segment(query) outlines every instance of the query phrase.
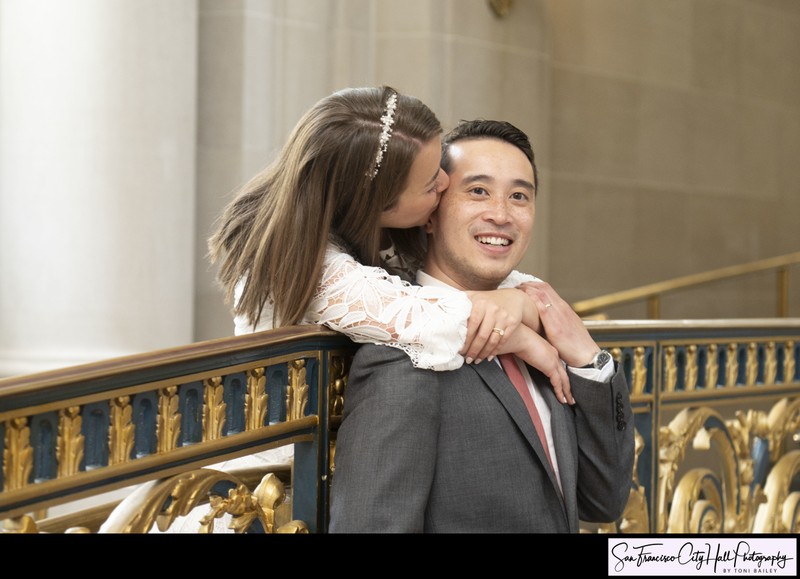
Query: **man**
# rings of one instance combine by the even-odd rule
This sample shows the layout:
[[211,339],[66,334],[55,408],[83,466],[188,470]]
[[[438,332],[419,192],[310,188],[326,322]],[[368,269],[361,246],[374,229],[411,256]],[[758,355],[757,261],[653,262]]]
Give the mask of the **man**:
[[[546,376],[531,366],[512,362],[525,380],[519,392],[496,359],[441,372],[415,369],[404,352],[381,346],[363,345],[353,359],[346,391],[343,420],[338,433],[331,497],[329,532],[579,532],[579,521],[611,522],[622,514],[630,489],[634,456],[633,422],[626,380],[620,368],[592,339],[581,320],[547,283],[527,283],[525,290],[536,305],[544,338],[522,325],[503,344],[513,352],[534,348],[543,359],[552,351],[568,366],[570,405],[558,400]],[[492,121],[464,122],[444,139],[443,166],[451,182],[428,226],[428,254],[418,281],[424,284],[446,284],[462,290],[494,289],[519,262],[529,245],[535,212],[536,168],[527,136],[508,123]],[[544,426],[544,443],[522,398],[530,395]]]

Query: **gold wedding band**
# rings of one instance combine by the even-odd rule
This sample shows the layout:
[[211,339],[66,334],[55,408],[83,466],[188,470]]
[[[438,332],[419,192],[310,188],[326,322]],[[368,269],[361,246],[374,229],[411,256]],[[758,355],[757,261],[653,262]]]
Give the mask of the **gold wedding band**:
[[548,303],[543,307],[548,308],[552,307],[552,303]]
[[499,328],[493,328],[492,332],[494,332],[498,333],[501,337],[504,336],[504,330]]

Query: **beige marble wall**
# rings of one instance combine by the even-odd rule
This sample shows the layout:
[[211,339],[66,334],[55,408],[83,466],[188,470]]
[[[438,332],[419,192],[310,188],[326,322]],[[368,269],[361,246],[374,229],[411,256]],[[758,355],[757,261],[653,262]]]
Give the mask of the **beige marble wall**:
[[[800,153],[800,3],[753,0],[549,0],[552,46],[552,220],[549,240],[550,278],[571,301],[656,281],[797,251],[800,246],[800,164],[795,161]],[[775,310],[774,277],[755,282],[741,279],[670,297],[663,306],[664,317],[772,316]],[[800,315],[799,286],[794,284],[793,316]],[[617,315],[644,316],[644,308],[623,308]]]

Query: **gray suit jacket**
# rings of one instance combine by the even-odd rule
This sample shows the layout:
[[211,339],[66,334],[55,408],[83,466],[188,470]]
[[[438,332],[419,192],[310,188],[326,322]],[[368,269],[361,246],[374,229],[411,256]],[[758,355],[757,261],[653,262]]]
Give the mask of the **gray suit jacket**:
[[563,490],[563,497],[523,401],[503,371],[494,361],[465,366],[446,373],[414,368],[405,352],[387,346],[363,345],[355,356],[346,386],[343,419],[337,437],[331,493],[329,532],[467,532],[536,533],[579,532],[579,520],[590,522],[612,522],[621,516],[629,494],[634,460],[634,427],[626,379],[618,367],[610,384],[592,382],[570,374],[570,385],[577,404],[572,407],[558,403],[548,380],[539,372],[528,368],[550,406],[552,430]]

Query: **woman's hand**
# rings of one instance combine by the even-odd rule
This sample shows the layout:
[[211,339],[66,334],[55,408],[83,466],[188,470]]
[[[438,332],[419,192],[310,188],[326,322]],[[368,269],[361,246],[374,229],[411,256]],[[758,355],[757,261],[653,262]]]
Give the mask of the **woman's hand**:
[[575,404],[565,366],[560,358],[558,350],[540,335],[523,324],[505,344],[501,353],[513,353],[530,365],[543,373],[551,381],[557,399],[563,403]]
[[538,331],[538,314],[535,303],[529,298],[525,291],[513,288],[488,291],[470,291],[466,292],[472,303],[472,308],[468,322],[467,333],[464,347],[461,352],[465,357],[467,363],[478,363],[484,359],[491,359],[498,354],[499,350],[523,323]]
[[590,334],[583,321],[566,301],[562,299],[547,282],[526,282],[518,287],[528,294],[537,307],[543,330],[539,332],[558,350],[559,355],[569,366],[578,368],[590,362],[592,358],[600,349]]

